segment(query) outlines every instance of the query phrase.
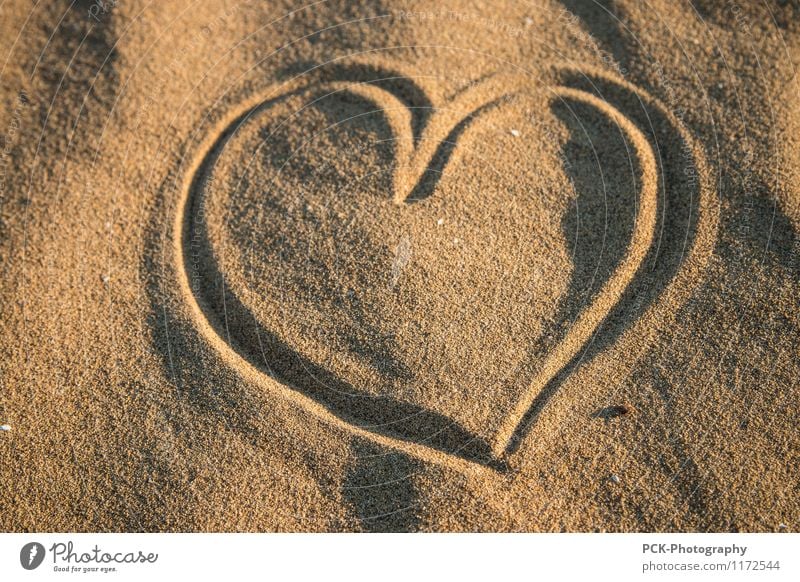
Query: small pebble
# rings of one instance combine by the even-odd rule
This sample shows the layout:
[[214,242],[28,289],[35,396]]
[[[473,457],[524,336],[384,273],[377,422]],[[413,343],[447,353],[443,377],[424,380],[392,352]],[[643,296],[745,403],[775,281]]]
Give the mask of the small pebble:
[[2,424],[4,425],[0,425],[0,430],[5,431],[9,431],[11,430],[11,426],[7,424]]
[[778,529],[780,530],[784,530],[788,529],[788,526],[785,524],[782,523],[778,525]]
[[444,220],[443,218],[439,218],[437,221],[437,224],[438,226],[442,226],[444,224]]
[[108,283],[110,280],[110,276],[105,274],[101,276],[101,279],[103,283]]
[[612,474],[610,478],[610,479],[613,483],[618,484],[620,483],[620,479],[616,474]]
[[532,26],[534,22],[532,18],[530,17],[525,17],[524,20],[524,24],[527,26]]
[[516,129],[512,129],[510,132],[512,136],[517,137],[521,136],[520,135],[520,131]]
[[455,243],[453,244],[459,244],[460,240],[458,238],[454,238],[453,242]]

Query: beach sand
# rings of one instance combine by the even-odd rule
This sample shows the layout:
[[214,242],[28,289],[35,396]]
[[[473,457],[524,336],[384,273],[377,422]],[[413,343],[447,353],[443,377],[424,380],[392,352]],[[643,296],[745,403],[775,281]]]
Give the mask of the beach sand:
[[800,6],[795,2],[634,1],[441,2],[93,2],[5,4],[0,21],[2,163],[0,167],[0,322],[0,531],[796,531],[799,525],[800,375]]

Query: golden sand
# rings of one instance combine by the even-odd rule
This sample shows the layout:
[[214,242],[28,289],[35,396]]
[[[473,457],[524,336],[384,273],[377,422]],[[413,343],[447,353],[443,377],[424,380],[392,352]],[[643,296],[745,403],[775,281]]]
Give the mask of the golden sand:
[[3,4],[2,33],[0,241],[3,271],[0,376],[0,526],[4,531],[780,531],[798,526],[798,349],[800,345],[800,84],[800,7],[794,2],[449,2],[159,2]]

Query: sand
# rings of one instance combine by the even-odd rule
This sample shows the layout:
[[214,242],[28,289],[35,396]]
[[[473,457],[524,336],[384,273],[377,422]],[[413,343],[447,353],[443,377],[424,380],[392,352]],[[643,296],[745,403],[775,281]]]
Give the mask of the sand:
[[800,288],[800,7],[794,2],[416,2],[222,2],[76,2],[68,4],[5,3],[2,8],[0,239],[3,275],[0,302],[0,528],[4,531],[795,531],[798,527]]

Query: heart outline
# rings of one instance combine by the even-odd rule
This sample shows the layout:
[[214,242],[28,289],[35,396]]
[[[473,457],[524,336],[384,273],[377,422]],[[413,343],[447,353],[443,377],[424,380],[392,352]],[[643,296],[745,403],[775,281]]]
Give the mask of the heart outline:
[[[343,418],[339,411],[333,411],[314,398],[267,376],[225,341],[214,326],[189,284],[188,269],[184,250],[191,226],[186,211],[189,201],[193,196],[193,185],[200,169],[214,155],[215,147],[238,119],[258,109],[267,101],[259,96],[254,96],[235,112],[230,112],[216,124],[217,132],[211,132],[192,159],[181,185],[183,195],[179,198],[175,220],[174,250],[180,261],[178,272],[182,293],[191,299],[190,304],[202,331],[238,368],[241,373],[259,384],[267,384],[307,410],[348,431],[370,439],[379,444],[399,449],[423,459],[457,467],[461,470],[496,468],[502,464],[482,463],[431,447],[406,438],[389,435],[363,428]],[[500,430],[493,447],[493,451],[499,460],[510,452],[510,443],[541,388],[542,378],[537,382],[533,382]],[[584,344],[587,336],[617,305],[608,299],[618,298],[627,286],[615,274],[599,293],[610,304],[601,315],[596,315],[583,325],[578,338],[572,338],[567,352],[573,356]],[[610,107],[607,103],[582,90],[565,88],[561,92],[564,97],[586,102],[591,106]],[[624,81],[612,79],[614,83],[660,109],[673,119],[666,108],[651,97]],[[561,354],[539,377],[551,379],[561,371],[571,358]],[[651,147],[634,122],[614,107],[613,116],[638,135],[652,155]],[[705,200],[704,234],[715,231],[717,216]],[[625,270],[628,283],[634,278],[644,256],[648,249],[636,255],[639,261],[634,269],[627,263],[636,262],[628,253],[623,261],[628,266]],[[652,232],[655,227],[650,219],[644,227],[637,216],[635,231],[652,243]],[[652,219],[655,214],[654,205],[646,205],[646,217]],[[710,251],[705,242],[696,254],[705,255]],[[680,129],[683,139],[690,141],[690,137]],[[651,193],[651,198],[657,198],[657,193]],[[286,96],[288,89],[279,93]]]

